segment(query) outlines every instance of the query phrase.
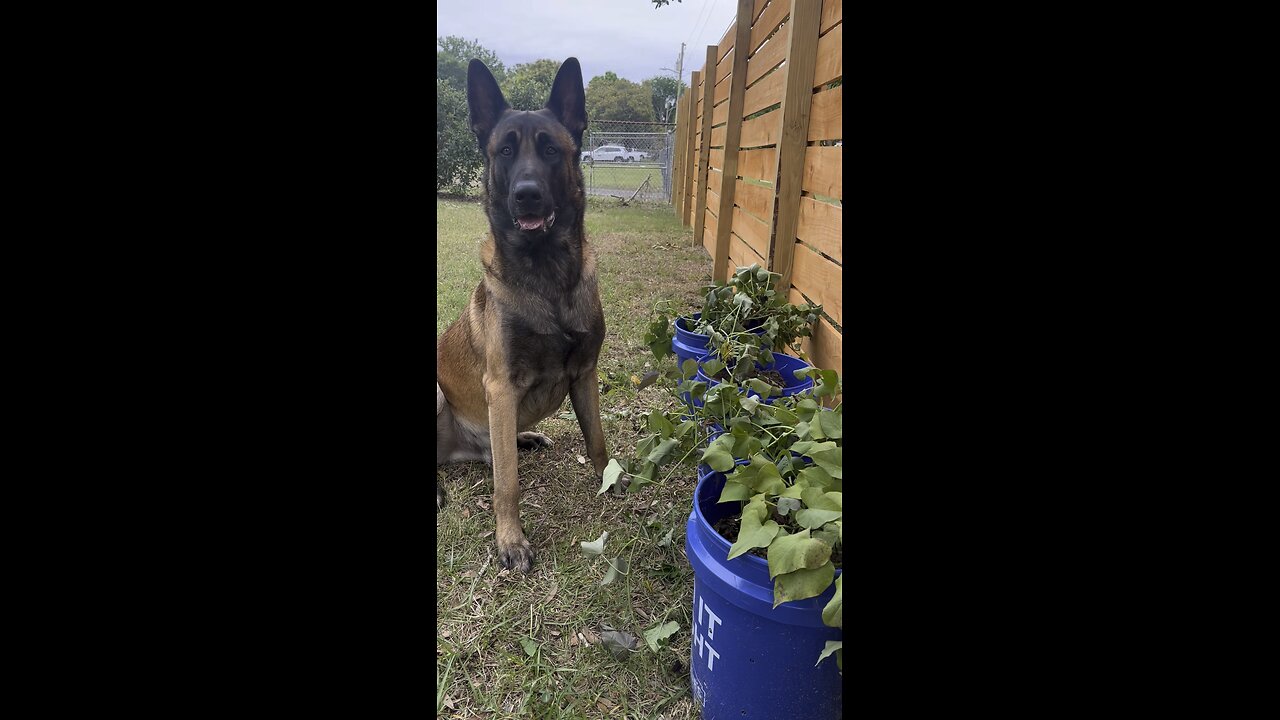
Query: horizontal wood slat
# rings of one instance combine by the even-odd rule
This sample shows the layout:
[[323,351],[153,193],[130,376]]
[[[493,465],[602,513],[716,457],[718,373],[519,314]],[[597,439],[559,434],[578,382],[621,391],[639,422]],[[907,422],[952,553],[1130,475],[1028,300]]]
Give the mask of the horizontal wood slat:
[[726,122],[728,117],[728,112],[729,104],[727,101],[718,105],[713,109],[712,120],[712,124],[713,126],[722,124]]
[[770,0],[754,0],[752,15],[752,20],[753,24],[758,21],[758,19],[765,9],[769,1]]
[[842,200],[842,147],[827,147],[809,146],[806,150],[803,179],[801,184],[802,190],[815,194]]
[[762,221],[771,223],[773,192],[772,186],[765,187],[745,182],[741,180],[736,180],[735,189],[735,204]]
[[783,0],[773,2],[754,23],[751,31],[750,50],[754,51],[790,13],[790,2]]
[[842,0],[824,0],[822,7],[820,25],[820,33],[824,33],[834,25],[842,20]]
[[777,148],[764,148],[751,150],[743,150],[739,152],[738,173],[741,177],[747,177],[773,183],[775,179],[777,156]]
[[740,146],[746,148],[776,144],[781,136],[781,113],[776,109],[750,120],[744,120],[741,133]]
[[[731,49],[729,53],[717,66],[717,88],[723,80],[731,75],[733,67],[733,62],[734,50]],[[719,97],[719,91],[716,96]]]
[[770,226],[754,218],[735,207],[734,212],[732,230],[761,257],[768,258],[769,250]]
[[833,89],[816,93],[812,96],[810,110],[810,118],[807,139],[811,141],[834,139],[842,139],[842,117],[843,85]]
[[746,77],[746,81],[748,85],[754,82],[768,71],[778,65],[785,59],[790,31],[789,26],[783,28],[776,34],[749,59]]
[[[708,190],[715,193],[718,201],[721,193],[721,189],[723,173],[719,169],[713,168],[709,168],[707,179],[707,184]],[[713,210],[718,214],[718,204],[713,206]]]
[[785,68],[780,68],[747,89],[745,93],[743,112],[745,118],[771,105],[781,102],[785,83]]
[[717,59],[717,65],[733,48],[736,23],[731,23],[729,27],[717,45],[716,57]]
[[824,258],[801,243],[794,248],[793,256],[794,260],[792,279],[792,286],[808,297],[822,305],[824,310],[836,323],[843,325],[842,314],[842,267]]
[[807,197],[801,197],[797,236],[807,244],[838,261],[843,263],[842,250],[842,208]]
[[842,23],[818,40],[817,59],[813,87],[820,86],[842,76]]

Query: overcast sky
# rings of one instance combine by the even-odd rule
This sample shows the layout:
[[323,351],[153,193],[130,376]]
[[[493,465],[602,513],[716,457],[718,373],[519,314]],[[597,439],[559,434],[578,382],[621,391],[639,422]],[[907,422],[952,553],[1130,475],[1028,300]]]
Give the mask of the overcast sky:
[[437,12],[437,36],[456,35],[478,43],[496,54],[506,67],[545,58],[560,62],[571,56],[579,58],[585,83],[609,70],[622,77],[637,82],[665,73],[662,68],[675,69],[682,42],[686,43],[682,80],[688,85],[692,71],[700,69],[705,62],[706,45],[717,44],[735,18],[736,0],[686,0],[656,9],[650,0],[439,0]]

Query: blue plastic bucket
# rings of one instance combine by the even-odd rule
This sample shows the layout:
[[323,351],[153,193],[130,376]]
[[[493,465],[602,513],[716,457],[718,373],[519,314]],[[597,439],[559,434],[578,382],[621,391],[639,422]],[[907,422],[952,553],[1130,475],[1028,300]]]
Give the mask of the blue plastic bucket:
[[743,718],[801,718],[816,720],[842,717],[842,681],[833,655],[814,666],[827,641],[842,640],[841,630],[823,625],[821,611],[834,594],[834,586],[818,597],[772,607],[773,589],[766,561],[749,553],[726,561],[731,544],[714,530],[713,523],[738,511],[739,503],[717,503],[724,484],[724,475],[716,472],[701,473],[686,531],[686,551],[694,571],[693,638],[690,667],[693,695],[704,720],[739,720]]
[[[781,397],[794,395],[813,387],[814,383],[812,379],[808,377],[797,379],[793,371],[809,369],[811,366],[803,361],[793,357],[779,353],[772,353],[774,364],[770,366],[757,365],[762,369],[778,370],[783,379],[784,384]],[[693,380],[706,383],[708,390],[721,382],[708,377],[703,371],[703,364],[711,360],[714,355],[708,354],[698,358],[698,371]],[[692,404],[698,407],[703,406],[702,398],[691,398]],[[752,390],[748,390],[747,395],[759,398],[758,394]],[[775,396],[764,402],[770,404],[781,396]]]
[[[690,328],[700,319],[702,313],[697,313],[688,318],[684,317],[677,318],[674,323],[674,335],[672,341],[672,349],[677,358],[677,366],[681,366],[686,359],[693,359],[697,361],[711,351],[708,346],[709,336],[692,332]],[[758,328],[751,331],[757,334],[763,334],[763,329]]]
[[706,335],[698,334],[689,330],[685,323],[695,324],[702,314],[698,313],[687,319],[682,317],[676,319],[674,325],[675,334],[672,340],[672,349],[677,358],[677,368],[687,359],[698,359],[708,353],[707,344],[710,338]]

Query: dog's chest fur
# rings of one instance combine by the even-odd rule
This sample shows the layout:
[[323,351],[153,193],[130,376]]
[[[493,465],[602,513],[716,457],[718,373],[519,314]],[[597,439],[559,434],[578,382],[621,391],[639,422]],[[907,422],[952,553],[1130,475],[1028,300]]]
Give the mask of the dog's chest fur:
[[591,298],[587,288],[582,284],[572,292],[552,299],[537,293],[523,293],[519,312],[506,315],[502,322],[503,342],[507,348],[511,383],[520,393],[518,426],[524,429],[553,413],[567,396],[572,381],[594,370],[604,333],[603,320],[598,301]]

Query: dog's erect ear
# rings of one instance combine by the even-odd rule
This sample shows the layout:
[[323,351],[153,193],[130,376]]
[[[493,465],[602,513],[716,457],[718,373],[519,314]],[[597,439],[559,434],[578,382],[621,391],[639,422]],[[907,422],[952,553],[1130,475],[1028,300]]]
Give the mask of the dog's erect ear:
[[546,106],[571,133],[580,148],[583,134],[587,124],[587,115],[585,107],[585,99],[581,69],[577,58],[570,57],[561,66],[554,81],[550,97]]
[[480,60],[471,59],[468,70],[467,94],[471,128],[477,138],[482,155],[487,161],[486,148],[489,135],[503,114],[509,107],[496,81],[490,71]]

